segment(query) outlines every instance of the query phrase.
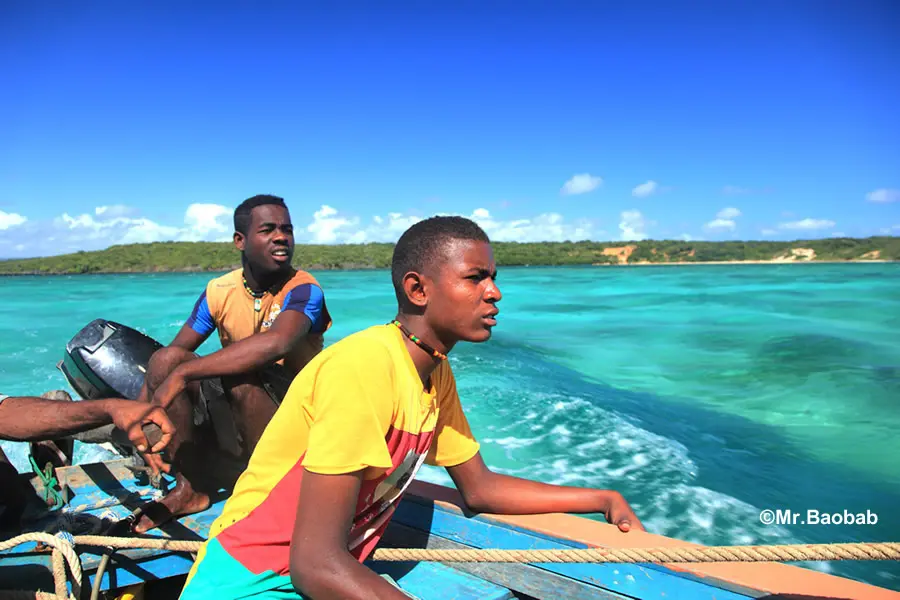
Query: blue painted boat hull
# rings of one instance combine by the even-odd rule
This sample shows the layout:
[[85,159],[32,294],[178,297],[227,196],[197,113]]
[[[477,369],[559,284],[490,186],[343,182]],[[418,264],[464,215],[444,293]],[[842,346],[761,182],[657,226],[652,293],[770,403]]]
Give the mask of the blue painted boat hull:
[[[618,564],[561,564],[409,563],[368,561],[370,568],[395,580],[406,592],[422,600],[536,598],[616,599],[621,598],[692,598],[720,600],[772,597],[776,594],[808,590],[804,598],[900,598],[897,593],[796,567],[767,564],[719,565],[682,570],[660,565]],[[622,534],[604,523],[569,515],[510,517],[466,514],[454,490],[417,481],[396,512],[381,547],[544,549],[614,545],[625,541],[652,547],[669,538],[640,533]],[[130,515],[134,509],[159,495],[142,474],[129,469],[125,460],[61,468],[56,472],[68,499],[67,506],[31,522],[29,530],[51,529],[68,520],[78,533],[95,533]],[[162,597],[176,598],[182,581],[194,561],[191,554],[137,549],[116,551],[100,582],[101,590],[119,590],[135,584],[168,589]],[[31,542],[0,554],[0,589],[40,589],[53,592],[49,553],[35,551]],[[222,497],[203,513],[187,516],[151,532],[152,536],[189,540],[205,540],[226,499]],[[83,551],[84,587],[94,586],[101,555]],[[818,589],[840,590],[840,596],[814,595]],[[37,495],[43,493],[39,481],[33,480]]]

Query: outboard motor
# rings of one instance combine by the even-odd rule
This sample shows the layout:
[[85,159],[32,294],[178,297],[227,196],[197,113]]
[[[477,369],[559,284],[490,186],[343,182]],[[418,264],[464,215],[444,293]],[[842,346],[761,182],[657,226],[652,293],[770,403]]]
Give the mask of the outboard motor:
[[96,319],[83,328],[67,343],[64,358],[57,365],[75,391],[84,399],[92,399],[112,397],[136,399],[140,392],[150,358],[154,352],[163,347],[160,343],[138,331],[118,323],[101,319]]

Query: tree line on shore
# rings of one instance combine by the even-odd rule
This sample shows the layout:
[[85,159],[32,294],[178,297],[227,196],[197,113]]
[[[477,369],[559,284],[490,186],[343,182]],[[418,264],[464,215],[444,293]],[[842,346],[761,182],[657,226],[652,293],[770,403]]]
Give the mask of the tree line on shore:
[[[701,241],[649,240],[634,242],[496,242],[492,243],[498,266],[646,264],[763,261],[803,262],[881,260],[900,261],[900,237],[836,238],[784,242],[766,241]],[[117,245],[103,250],[36,258],[0,260],[0,275],[223,271],[240,266],[240,255],[231,243],[211,242],[155,242],[142,244]],[[293,262],[296,267],[311,270],[346,269],[389,269],[393,247],[392,243],[329,245],[297,244]]]

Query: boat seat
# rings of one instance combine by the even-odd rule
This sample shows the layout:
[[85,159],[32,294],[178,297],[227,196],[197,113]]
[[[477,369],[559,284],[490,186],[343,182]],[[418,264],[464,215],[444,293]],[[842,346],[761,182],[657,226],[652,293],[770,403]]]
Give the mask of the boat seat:
[[401,589],[420,600],[465,600],[469,599],[490,600],[505,600],[514,598],[513,594],[506,588],[439,563],[423,562],[416,563],[384,562],[378,561],[367,565],[380,575],[388,575],[398,583]]

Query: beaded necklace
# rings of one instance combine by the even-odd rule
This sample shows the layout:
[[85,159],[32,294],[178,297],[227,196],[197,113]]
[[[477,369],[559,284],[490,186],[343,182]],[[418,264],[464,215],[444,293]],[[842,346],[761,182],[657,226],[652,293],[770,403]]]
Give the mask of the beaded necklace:
[[389,324],[392,324],[399,328],[404,335],[427,353],[436,358],[441,360],[445,360],[448,358],[446,354],[441,353],[430,346],[413,334],[396,319]]
[[251,288],[247,282],[246,278],[242,276],[243,284],[246,290],[254,299],[254,308],[255,312],[259,312],[261,309],[261,300],[269,290],[264,290],[260,292],[257,292],[251,289]]

